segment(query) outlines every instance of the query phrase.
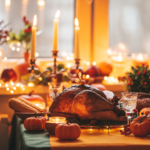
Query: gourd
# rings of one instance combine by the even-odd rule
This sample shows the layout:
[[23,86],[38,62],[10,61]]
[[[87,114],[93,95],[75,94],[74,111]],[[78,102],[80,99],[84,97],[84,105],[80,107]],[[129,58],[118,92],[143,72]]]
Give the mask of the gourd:
[[19,99],[22,98],[27,100],[37,106],[43,109],[45,108],[45,104],[44,100],[41,96],[33,94],[35,92],[33,91],[32,91],[28,94],[30,95],[21,95],[19,98]]
[[140,136],[141,137],[148,136],[146,135],[150,134],[150,116],[148,116],[148,114],[144,116],[140,116],[136,118],[131,122],[130,127],[131,132],[136,136]]
[[45,126],[46,118],[44,117],[30,117],[26,119],[25,118],[24,125],[25,129],[29,131],[40,131],[45,130]]
[[71,124],[58,124],[55,129],[55,133],[56,137],[60,139],[61,140],[75,140],[80,137],[81,131],[81,130],[78,124],[73,123]]
[[140,112],[140,116],[148,114],[150,114],[150,108],[143,108]]

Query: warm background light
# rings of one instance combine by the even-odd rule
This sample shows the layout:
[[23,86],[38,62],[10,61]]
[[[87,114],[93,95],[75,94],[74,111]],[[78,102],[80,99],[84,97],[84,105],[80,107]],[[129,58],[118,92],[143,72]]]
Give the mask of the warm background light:
[[5,6],[8,6],[6,7],[10,6],[11,2],[10,0],[5,0]]
[[28,0],[22,0],[22,4],[26,5],[27,3],[28,5]]
[[119,43],[118,47],[122,50],[124,51],[126,48],[126,47],[123,43]]
[[38,6],[42,7],[45,6],[45,1],[43,0],[38,0]]

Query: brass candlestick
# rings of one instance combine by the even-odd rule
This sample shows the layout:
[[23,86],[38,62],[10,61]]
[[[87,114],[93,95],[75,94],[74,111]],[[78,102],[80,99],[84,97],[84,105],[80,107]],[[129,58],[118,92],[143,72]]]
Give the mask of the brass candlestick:
[[56,66],[58,54],[58,50],[52,50],[52,52],[54,60],[54,66],[53,70],[54,68],[53,74],[56,75],[57,74],[56,69],[57,71],[57,64]]
[[35,67],[35,63],[36,59],[30,59],[30,66],[32,67],[28,68],[28,72],[34,74]]
[[80,59],[81,58],[75,58],[76,70],[76,75],[78,76],[79,71]]

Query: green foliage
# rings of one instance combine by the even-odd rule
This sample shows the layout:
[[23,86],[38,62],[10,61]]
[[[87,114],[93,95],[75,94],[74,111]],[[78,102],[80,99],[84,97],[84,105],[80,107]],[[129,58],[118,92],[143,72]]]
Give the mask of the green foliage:
[[150,70],[148,70],[148,66],[141,65],[143,66],[133,67],[132,67],[130,72],[127,72],[126,81],[126,86],[128,91],[137,92],[139,92],[150,93]]
[[65,65],[63,64],[58,64],[57,66],[57,70],[60,71],[60,70],[65,68]]
[[10,31],[9,34],[9,38],[10,38],[7,42],[7,43],[16,42],[24,43],[24,45],[27,53],[31,48],[31,34],[32,36],[31,28],[31,24],[26,18],[25,16],[23,19],[24,25],[24,29],[20,30],[20,32],[21,33],[17,34],[14,32]]

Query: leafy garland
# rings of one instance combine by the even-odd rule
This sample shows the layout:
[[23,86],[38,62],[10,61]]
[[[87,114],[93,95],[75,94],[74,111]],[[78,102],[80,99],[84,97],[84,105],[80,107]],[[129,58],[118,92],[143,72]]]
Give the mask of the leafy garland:
[[126,86],[128,91],[137,92],[139,92],[150,93],[150,70],[148,70],[148,66],[147,66],[141,65],[143,66],[131,67],[131,71],[129,72],[127,72],[126,77]]

